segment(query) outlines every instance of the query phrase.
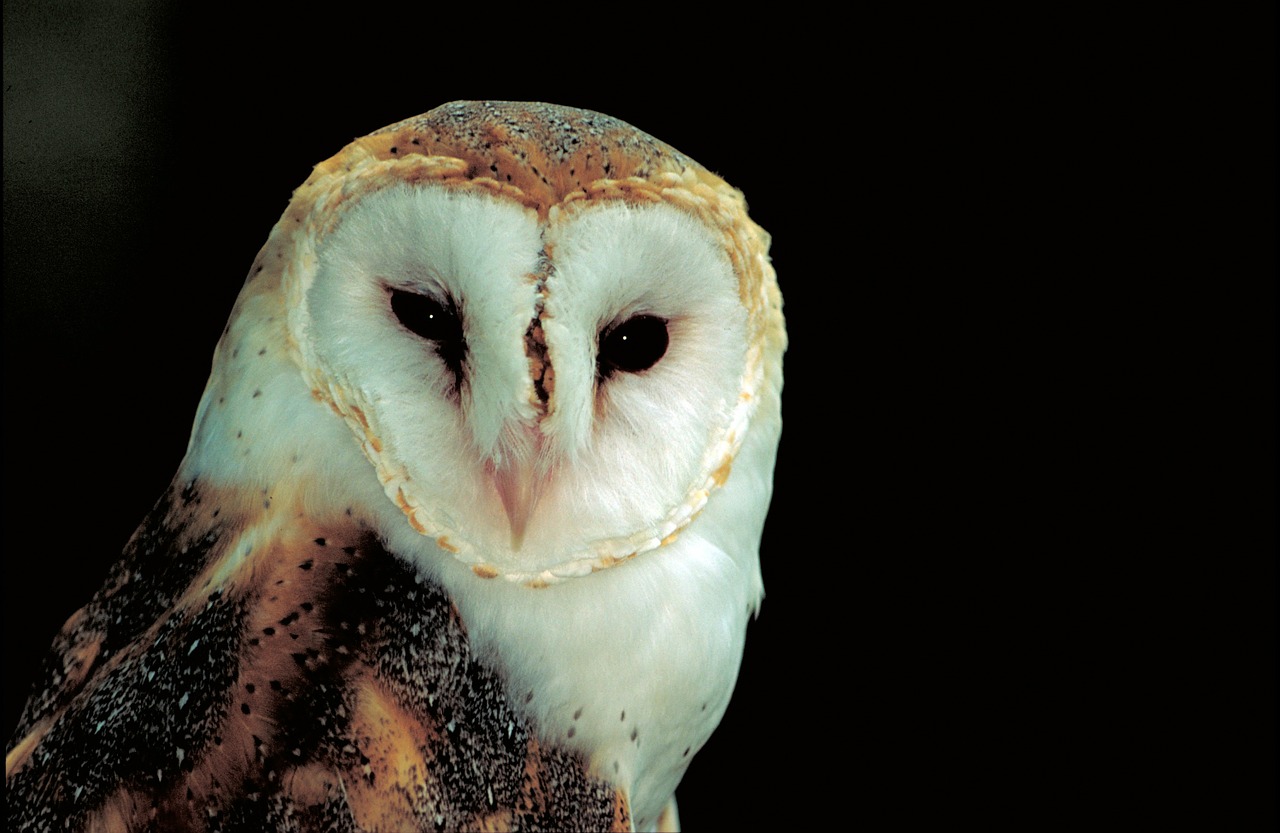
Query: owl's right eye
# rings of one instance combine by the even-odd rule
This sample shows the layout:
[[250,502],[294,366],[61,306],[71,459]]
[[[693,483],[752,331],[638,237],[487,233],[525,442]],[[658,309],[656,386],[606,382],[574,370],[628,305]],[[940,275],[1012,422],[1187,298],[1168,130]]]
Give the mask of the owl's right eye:
[[461,331],[454,312],[430,296],[397,289],[391,289],[391,307],[398,320],[406,329],[424,339],[440,342],[448,341],[461,336]]
[[465,356],[466,346],[460,316],[452,304],[445,305],[431,296],[389,287],[391,309],[403,327],[421,338],[433,342],[440,355],[456,373],[460,373],[461,363]]

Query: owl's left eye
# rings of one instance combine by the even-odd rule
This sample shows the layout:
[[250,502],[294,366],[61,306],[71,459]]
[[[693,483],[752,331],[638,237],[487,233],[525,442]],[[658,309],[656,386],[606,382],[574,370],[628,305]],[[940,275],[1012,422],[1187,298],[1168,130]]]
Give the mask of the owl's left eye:
[[664,319],[649,315],[637,315],[603,332],[600,337],[597,362],[599,375],[606,379],[616,371],[634,373],[646,370],[654,365],[665,355],[669,342],[667,323]]
[[455,372],[460,372],[461,363],[467,351],[460,317],[451,303],[447,305],[430,296],[399,289],[389,288],[391,309],[401,324],[408,330],[421,338],[433,342],[440,355]]

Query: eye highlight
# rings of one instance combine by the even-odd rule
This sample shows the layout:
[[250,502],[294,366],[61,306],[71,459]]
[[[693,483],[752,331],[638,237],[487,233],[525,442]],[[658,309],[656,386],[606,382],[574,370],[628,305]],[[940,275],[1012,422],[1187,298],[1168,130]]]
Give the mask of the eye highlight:
[[453,304],[445,304],[428,295],[388,287],[391,309],[402,326],[419,337],[433,343],[440,356],[458,376],[461,372],[461,365],[466,353],[466,345],[460,316]]
[[633,373],[644,371],[655,365],[667,352],[669,337],[666,320],[652,315],[638,315],[602,332],[600,337],[597,362],[598,372],[601,378],[607,378],[617,371]]

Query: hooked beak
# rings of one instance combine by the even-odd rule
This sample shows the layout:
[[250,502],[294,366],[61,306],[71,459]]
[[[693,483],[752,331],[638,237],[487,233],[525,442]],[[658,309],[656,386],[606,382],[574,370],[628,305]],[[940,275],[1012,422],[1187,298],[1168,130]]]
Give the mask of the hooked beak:
[[[545,489],[549,476],[545,473],[538,473],[536,464],[538,457],[536,453],[510,454],[501,465],[491,465],[491,475],[496,489],[500,497],[509,522],[512,550],[519,550],[522,546],[528,524]],[[535,442],[534,449],[539,443]]]

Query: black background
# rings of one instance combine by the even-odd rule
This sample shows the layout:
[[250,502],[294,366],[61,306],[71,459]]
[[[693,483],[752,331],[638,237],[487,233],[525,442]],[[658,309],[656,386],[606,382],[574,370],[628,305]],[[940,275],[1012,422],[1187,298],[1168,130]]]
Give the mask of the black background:
[[[607,112],[667,141],[743,189],[755,219],[770,232],[791,335],[776,491],[762,551],[767,597],[749,638],[734,703],[678,791],[685,829],[730,829],[761,824],[906,826],[955,818],[1020,829],[1118,803],[1141,815],[1156,805],[1184,821],[1203,808],[1215,822],[1275,810],[1274,44],[1234,38],[1275,32],[1272,20],[1219,29],[1198,20],[1158,66],[1131,49],[1154,40],[1146,23],[1022,21],[1023,43],[990,36],[987,20],[914,17],[840,28],[823,21],[744,19],[723,30],[658,19],[539,32],[532,22],[483,30],[421,10],[375,7],[272,25],[243,15],[179,13],[178,4],[69,2],[4,4],[4,725],[14,726],[36,665],[62,621],[87,600],[180,463],[215,343],[253,256],[309,169],[359,135],[453,99],[547,100]],[[1248,763],[1225,784],[1198,776],[1225,758]],[[1225,67],[1201,49],[1228,44]],[[1222,70],[1219,84],[1198,72],[1209,63]]]

